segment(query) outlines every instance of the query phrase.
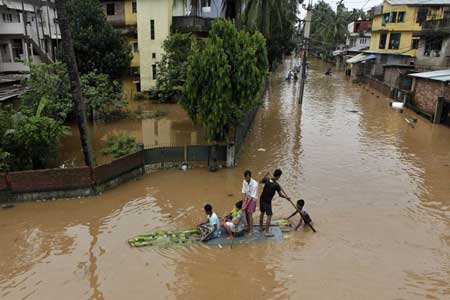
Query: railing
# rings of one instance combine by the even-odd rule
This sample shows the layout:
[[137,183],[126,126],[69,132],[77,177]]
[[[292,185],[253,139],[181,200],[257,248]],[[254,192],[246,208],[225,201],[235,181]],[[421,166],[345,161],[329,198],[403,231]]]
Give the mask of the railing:
[[445,29],[450,30],[450,18],[446,18],[444,19],[437,19],[424,21],[422,24],[422,30],[432,30]]
[[213,19],[193,16],[174,16],[172,19],[172,32],[208,32],[211,28]]
[[[163,163],[187,164],[197,162],[209,162],[211,153],[211,145],[199,145],[197,146],[164,147],[145,149],[115,160],[109,163],[92,168],[86,167],[35,170],[4,173],[0,173],[0,202],[5,201],[21,201],[54,198],[76,197],[81,196],[94,195],[106,189],[119,184],[124,181],[145,174],[145,166]],[[227,151],[227,145],[217,145],[217,161],[226,161]]]

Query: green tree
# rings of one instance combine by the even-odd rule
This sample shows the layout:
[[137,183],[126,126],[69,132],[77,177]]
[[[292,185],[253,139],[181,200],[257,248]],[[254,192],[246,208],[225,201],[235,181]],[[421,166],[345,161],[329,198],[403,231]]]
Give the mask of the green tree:
[[39,169],[46,168],[50,160],[56,157],[59,144],[60,138],[68,134],[68,130],[61,122],[51,118],[39,115],[42,109],[39,109],[35,115],[30,115],[8,109],[0,109],[0,116],[1,120],[0,127],[0,167],[4,170],[16,170]]
[[164,53],[161,60],[158,65],[157,83],[156,87],[160,101],[165,102],[173,101],[177,96],[181,95],[182,87],[186,79],[186,75],[188,59],[192,52],[192,38],[191,34],[173,33],[164,41],[163,45]]
[[210,140],[216,142],[225,140],[231,128],[237,124],[243,115],[258,104],[257,94],[261,87],[267,71],[267,54],[263,37],[258,32],[251,36],[249,33],[237,30],[233,22],[220,20],[216,20],[203,49],[199,49],[195,42],[193,46],[193,53],[189,58],[186,81],[184,86],[181,104],[186,110],[193,121],[201,124],[206,130]]
[[[30,91],[21,96],[21,98],[24,109],[28,109],[32,115],[37,111],[39,104],[45,102],[42,115],[62,122],[66,121],[67,117],[74,110],[69,79],[66,66],[60,62],[52,64],[31,65],[31,69],[30,78],[25,82]],[[87,116],[93,119],[108,120],[121,116],[126,107],[126,102],[123,98],[122,87],[119,82],[110,80],[108,75],[90,72],[81,76],[80,81],[82,94],[85,99],[87,107]]]
[[261,32],[267,40],[268,55],[270,65],[273,66],[281,59],[283,54],[291,52],[295,47],[293,40],[295,32],[295,27],[297,20],[298,5],[304,1],[298,0],[247,0],[243,14],[243,21],[246,28],[252,31],[257,30]]
[[76,55],[79,72],[83,74],[96,70],[97,72],[107,74],[113,78],[119,78],[126,73],[130,64],[132,57],[131,50],[125,38],[108,23],[98,0],[66,0],[66,6],[68,18],[70,21],[70,29],[72,33],[74,48]]
[[364,19],[368,18],[364,11],[355,9],[352,11],[348,11],[345,6],[342,0],[338,2],[336,11],[334,11],[330,5],[322,0],[314,5],[312,12],[313,16],[311,24],[311,49],[326,58],[331,58],[331,54],[337,45],[345,43],[346,35],[348,32],[348,24],[360,18]]
[[32,113],[36,112],[41,101],[47,101],[42,115],[61,121],[66,121],[67,115],[73,111],[72,97],[70,93],[70,83],[68,79],[66,66],[60,62],[52,64],[48,64],[30,65],[30,76],[25,85],[29,88],[29,92],[25,93],[21,98],[24,107],[30,109]]
[[81,85],[82,93],[86,100],[87,107],[89,108],[87,115],[94,119],[100,119],[106,121],[121,117],[126,109],[126,102],[123,97],[121,84],[117,81],[111,81],[108,75],[104,74],[98,74],[94,72],[90,72],[81,76]]

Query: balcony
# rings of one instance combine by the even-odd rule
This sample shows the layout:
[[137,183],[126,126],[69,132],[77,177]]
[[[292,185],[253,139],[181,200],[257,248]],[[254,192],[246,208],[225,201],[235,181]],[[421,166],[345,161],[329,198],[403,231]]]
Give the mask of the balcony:
[[428,20],[422,23],[422,34],[437,33],[445,33],[450,34],[450,18],[444,18],[446,19],[442,19]]
[[174,16],[172,19],[172,32],[189,33],[191,32],[196,33],[207,33],[211,29],[213,18],[207,18],[192,16]]
[[19,23],[17,22],[15,23],[1,23],[0,28],[0,34],[4,35],[8,34],[9,35],[24,35],[24,27],[23,23]]

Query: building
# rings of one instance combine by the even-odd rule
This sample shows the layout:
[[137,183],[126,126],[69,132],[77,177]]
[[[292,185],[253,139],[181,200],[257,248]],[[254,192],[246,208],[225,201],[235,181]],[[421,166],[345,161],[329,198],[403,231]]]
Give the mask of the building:
[[421,71],[426,71],[446,69],[450,68],[450,6],[444,8],[443,17],[429,20],[423,22],[420,37],[419,46],[416,55],[416,70]]
[[0,0],[0,73],[8,73],[29,72],[29,68],[28,63],[46,63],[54,61],[56,56],[56,49],[61,36],[56,20],[56,11],[54,7],[54,1],[48,0],[37,1],[25,0]]
[[158,64],[163,54],[163,42],[169,36],[170,32],[193,32],[201,36],[205,36],[211,27],[211,19],[222,16],[222,0],[198,0],[196,6],[189,0],[101,0],[102,6],[108,22],[125,35],[133,52],[133,57],[128,75],[123,81],[124,91],[127,98],[131,99],[136,92],[149,91],[155,87],[156,81]]
[[412,108],[432,121],[437,124],[444,123],[450,126],[450,69],[442,70],[409,74],[414,80],[413,85],[414,97],[409,104],[411,108]]
[[364,50],[366,50],[369,48],[371,36],[371,20],[358,20],[348,24],[348,32],[347,32],[345,48],[339,51],[333,52],[336,62],[337,67],[345,65],[346,69],[346,74],[351,74],[352,64],[346,62],[351,58],[359,54]]
[[346,39],[346,44],[348,51],[360,53],[361,51],[369,48],[371,39],[371,34],[372,20],[358,20],[357,21],[351,22],[348,26],[348,33]]

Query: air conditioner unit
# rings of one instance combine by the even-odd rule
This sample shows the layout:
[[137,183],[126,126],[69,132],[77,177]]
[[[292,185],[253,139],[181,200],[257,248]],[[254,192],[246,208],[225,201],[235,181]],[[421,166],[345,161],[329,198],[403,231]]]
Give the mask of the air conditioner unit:
[[202,13],[211,13],[211,7],[209,6],[207,7],[202,7]]

